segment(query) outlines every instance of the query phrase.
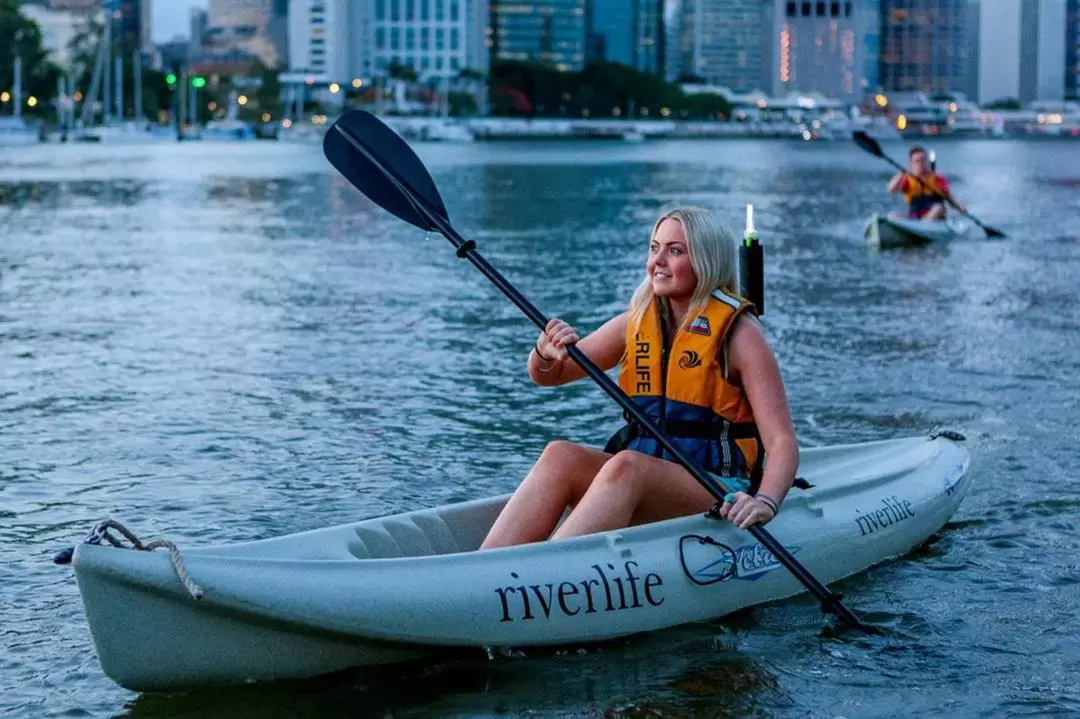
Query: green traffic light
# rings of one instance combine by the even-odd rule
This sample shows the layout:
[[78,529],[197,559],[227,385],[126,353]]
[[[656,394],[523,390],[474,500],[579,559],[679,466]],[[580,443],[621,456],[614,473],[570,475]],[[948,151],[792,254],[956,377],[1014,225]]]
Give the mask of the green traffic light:
[[206,83],[206,78],[199,76],[193,78],[191,83],[194,88],[199,88],[205,87]]
[[169,73],[166,77],[167,84],[171,86],[176,84],[177,78],[175,74]]

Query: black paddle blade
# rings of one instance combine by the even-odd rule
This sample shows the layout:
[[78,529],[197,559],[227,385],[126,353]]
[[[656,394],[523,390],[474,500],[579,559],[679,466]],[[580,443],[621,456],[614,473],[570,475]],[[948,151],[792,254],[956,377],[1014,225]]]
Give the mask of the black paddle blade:
[[326,132],[323,143],[324,154],[333,166],[354,186],[373,202],[399,218],[421,229],[437,230],[431,219],[433,214],[448,222],[448,214],[438,190],[426,167],[415,153],[401,137],[375,116],[363,110],[352,110],[342,115]]
[[864,131],[853,131],[853,139],[857,145],[869,153],[879,157],[884,157],[883,152],[878,142]]
[[982,226],[988,237],[993,238],[1004,238],[1005,234],[999,230],[995,228],[988,226],[984,225]]

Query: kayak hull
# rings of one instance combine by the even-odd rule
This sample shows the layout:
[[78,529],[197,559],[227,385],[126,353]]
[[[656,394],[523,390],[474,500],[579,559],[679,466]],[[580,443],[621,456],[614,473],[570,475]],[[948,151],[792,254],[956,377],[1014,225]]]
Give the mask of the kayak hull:
[[875,214],[867,222],[864,229],[864,234],[867,244],[884,248],[912,247],[949,242],[957,233],[947,220],[929,221]]
[[[96,650],[105,673],[124,687],[140,691],[318,675],[351,667],[389,664],[458,647],[573,646],[715,618],[746,607],[795,595],[806,590],[747,532],[703,514],[572,539],[479,552],[477,548],[508,496],[499,496],[242,544],[182,549],[184,566],[205,595],[194,600],[182,586],[165,552],[143,552],[84,542],[76,548],[73,564]],[[970,456],[957,442],[938,436],[803,450],[800,474],[815,487],[792,492],[768,530],[820,580],[828,584],[913,549],[946,523],[968,488]]]

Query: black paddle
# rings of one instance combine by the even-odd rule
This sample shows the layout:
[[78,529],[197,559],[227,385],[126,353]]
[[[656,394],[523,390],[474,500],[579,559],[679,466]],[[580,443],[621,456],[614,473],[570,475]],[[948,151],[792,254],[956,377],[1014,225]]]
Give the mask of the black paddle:
[[1001,238],[1005,237],[1004,233],[992,227],[986,225],[966,211],[961,209],[952,197],[930,188],[917,177],[884,153],[878,142],[864,131],[853,131],[853,138],[858,146],[869,153],[885,160],[890,164],[905,174],[917,180],[924,187],[945,200],[962,214],[967,217],[984,230],[987,236],[993,238]]
[[[347,179],[371,200],[404,221],[424,230],[437,230],[446,237],[455,248],[458,256],[470,261],[540,329],[547,327],[548,319],[524,297],[493,267],[477,252],[475,241],[463,239],[451,225],[442,199],[426,167],[403,139],[373,115],[361,110],[352,110],[341,116],[328,130],[322,147],[328,160]],[[732,490],[704,471],[677,445],[602,371],[575,346],[566,347],[570,357],[609,395],[654,437],[719,501]],[[870,631],[840,600],[840,596],[833,593],[812,575],[760,525],[749,527],[750,533],[822,603],[823,610],[834,614],[851,627]]]

